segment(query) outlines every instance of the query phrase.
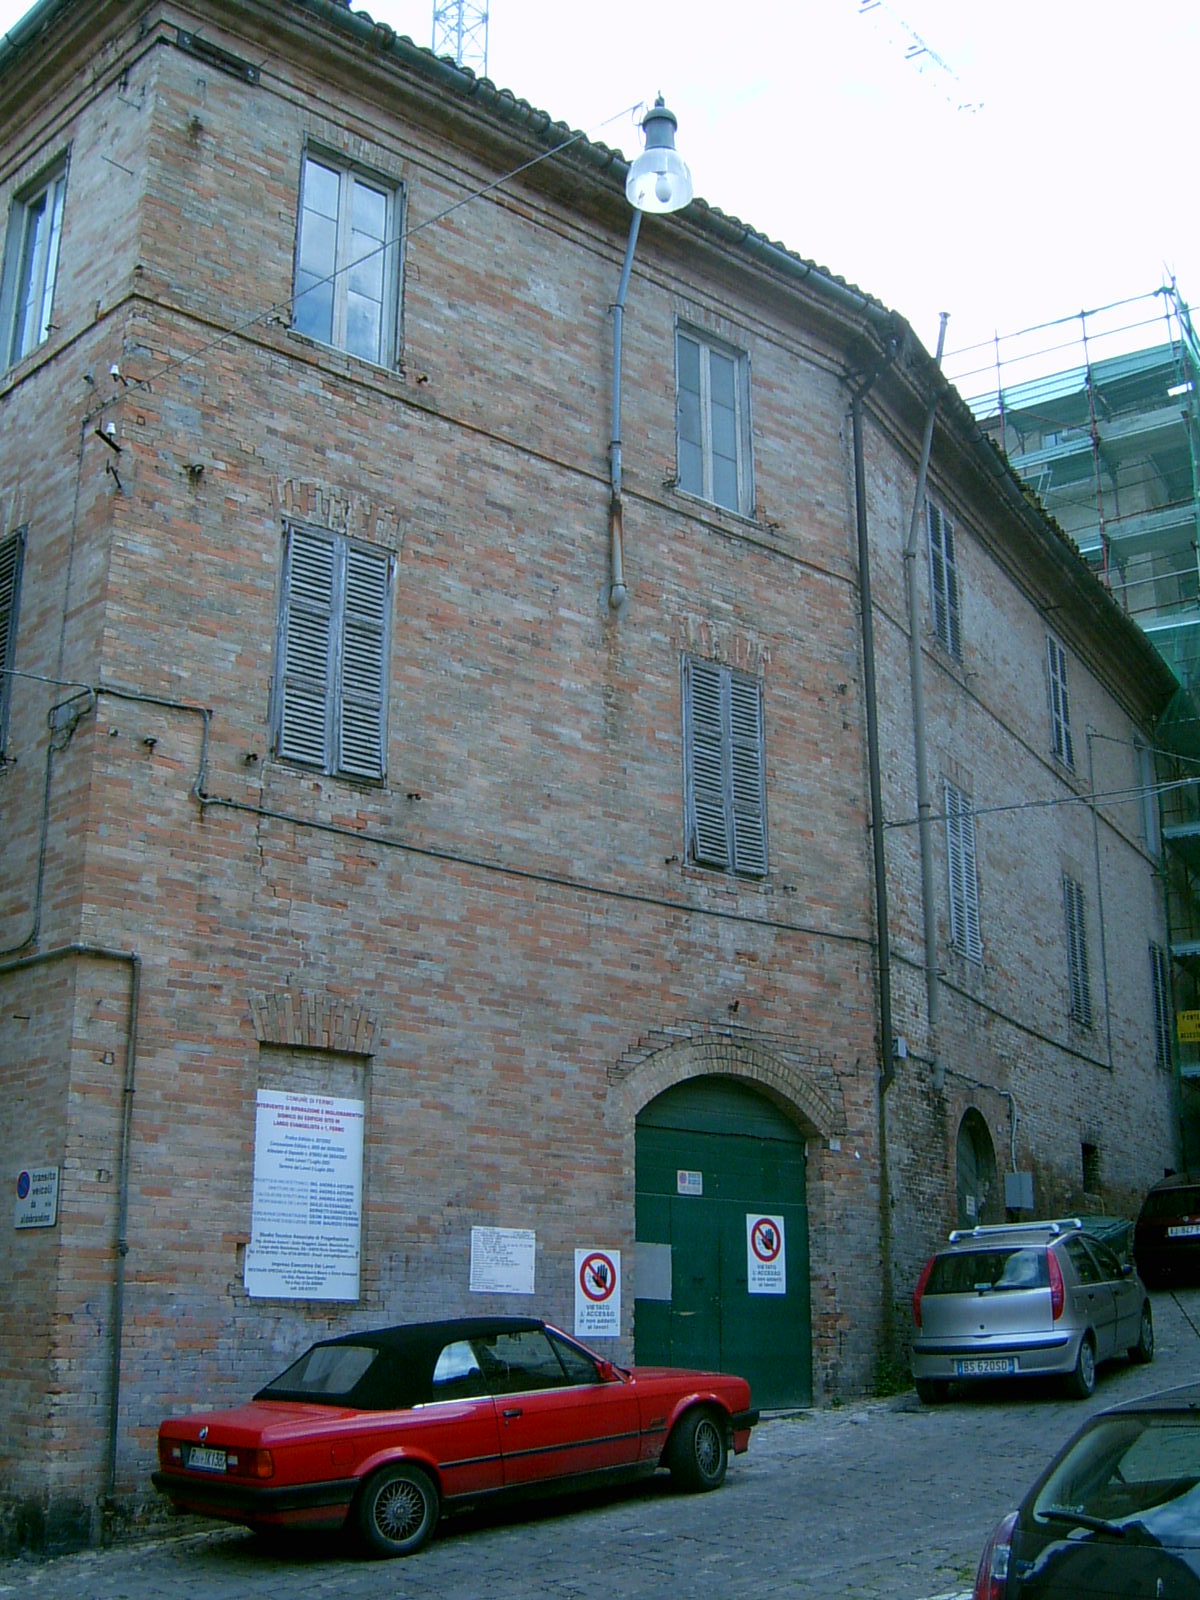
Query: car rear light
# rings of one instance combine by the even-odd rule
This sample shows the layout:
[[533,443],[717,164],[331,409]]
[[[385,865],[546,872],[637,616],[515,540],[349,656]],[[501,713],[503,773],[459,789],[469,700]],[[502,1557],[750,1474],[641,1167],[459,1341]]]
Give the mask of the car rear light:
[[1054,1251],[1050,1250],[1048,1254],[1048,1266],[1051,1295],[1052,1314],[1053,1320],[1057,1321],[1063,1313],[1065,1302],[1065,1291],[1062,1273]]
[[268,1479],[273,1476],[274,1466],[271,1451],[264,1449],[254,1449],[241,1448],[227,1451],[226,1460],[226,1469],[228,1473],[243,1477],[259,1479]]
[[972,1600],[1005,1600],[1013,1534],[1017,1519],[1017,1512],[1012,1512],[1005,1517],[992,1532],[983,1551],[972,1593]]
[[160,1465],[166,1467],[183,1465],[183,1441],[159,1436],[158,1445],[158,1453]]
[[914,1322],[919,1330],[922,1325],[921,1301],[934,1264],[935,1256],[930,1256],[921,1273],[913,1293],[912,1303]]

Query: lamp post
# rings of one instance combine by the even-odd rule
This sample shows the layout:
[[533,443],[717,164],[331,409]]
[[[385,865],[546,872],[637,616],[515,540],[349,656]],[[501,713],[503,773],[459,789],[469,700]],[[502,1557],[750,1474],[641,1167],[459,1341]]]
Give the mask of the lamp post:
[[611,583],[608,602],[614,611],[619,611],[628,596],[623,572],[623,514],[621,494],[621,472],[622,460],[620,402],[624,308],[642,213],[665,214],[681,209],[692,200],[693,188],[690,170],[675,149],[674,140],[677,119],[659,97],[643,119],[644,149],[629,165],[626,181],[626,195],[633,210],[619,287],[613,311],[612,427],[610,451],[610,517]]

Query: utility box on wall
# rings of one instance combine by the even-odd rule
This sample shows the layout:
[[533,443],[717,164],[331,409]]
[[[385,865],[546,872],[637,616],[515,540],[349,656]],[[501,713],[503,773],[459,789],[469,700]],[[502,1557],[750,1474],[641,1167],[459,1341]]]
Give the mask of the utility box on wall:
[[1034,1210],[1034,1195],[1033,1176],[1032,1172],[1013,1171],[1005,1173],[1005,1205],[1007,1210]]

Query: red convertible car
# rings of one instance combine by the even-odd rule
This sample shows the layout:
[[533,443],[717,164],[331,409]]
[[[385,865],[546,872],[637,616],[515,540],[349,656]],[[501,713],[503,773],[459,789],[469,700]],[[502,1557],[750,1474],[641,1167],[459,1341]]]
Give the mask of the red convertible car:
[[724,1480],[729,1453],[744,1453],[759,1412],[751,1409],[749,1385],[740,1377],[678,1369],[617,1366],[539,1319],[495,1317],[431,1322],[351,1334],[318,1343],[240,1408],[170,1418],[160,1425],[155,1486],[181,1509],[261,1528],[351,1528],[379,1555],[408,1555],[429,1540],[442,1510],[478,1504],[487,1497],[601,1483],[666,1468],[683,1488],[713,1490]]

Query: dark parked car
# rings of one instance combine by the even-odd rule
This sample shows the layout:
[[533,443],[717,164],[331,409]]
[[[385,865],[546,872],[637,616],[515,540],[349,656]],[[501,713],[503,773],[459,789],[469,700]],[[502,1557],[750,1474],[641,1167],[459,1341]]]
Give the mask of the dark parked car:
[[928,1404],[945,1398],[952,1381],[1060,1375],[1073,1396],[1084,1399],[1094,1391],[1098,1363],[1121,1354],[1146,1363],[1154,1358],[1154,1333],[1151,1303],[1131,1263],[1121,1260],[1109,1244],[1087,1232],[1078,1218],[1055,1221],[986,1226],[952,1232],[947,1246],[929,1258],[913,1294],[912,1368],[917,1394]]
[[973,1593],[975,1600],[1132,1600],[1136,1597],[1160,1597],[1164,1600],[1200,1600],[1200,1385],[1191,1385],[1111,1408],[1092,1417],[1057,1456],[1019,1506],[997,1526],[984,1549]]
[[1134,1253],[1139,1272],[1146,1283],[1156,1286],[1173,1281],[1200,1281],[1200,1173],[1177,1173],[1160,1180],[1147,1193],[1135,1224]]
[[729,1453],[744,1453],[759,1413],[751,1409],[749,1385],[741,1377],[679,1369],[617,1366],[554,1328],[536,1319],[493,1317],[415,1324],[347,1335],[318,1343],[240,1408],[170,1418],[160,1425],[155,1486],[179,1508],[260,1528],[352,1528],[378,1555],[409,1555],[429,1539],[443,1509],[501,1495],[595,1484],[667,1468],[683,1488],[713,1490],[724,1480]]

